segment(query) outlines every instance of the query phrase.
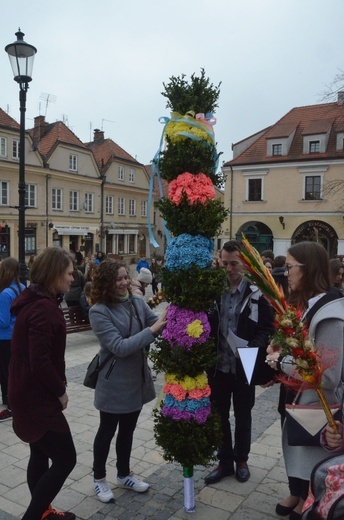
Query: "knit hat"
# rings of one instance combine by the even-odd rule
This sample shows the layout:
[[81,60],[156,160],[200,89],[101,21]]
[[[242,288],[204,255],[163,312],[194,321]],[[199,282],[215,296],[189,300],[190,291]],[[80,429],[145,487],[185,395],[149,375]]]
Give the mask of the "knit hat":
[[150,270],[146,268],[142,267],[137,278],[140,282],[145,282],[143,283],[150,284],[152,281],[152,274]]

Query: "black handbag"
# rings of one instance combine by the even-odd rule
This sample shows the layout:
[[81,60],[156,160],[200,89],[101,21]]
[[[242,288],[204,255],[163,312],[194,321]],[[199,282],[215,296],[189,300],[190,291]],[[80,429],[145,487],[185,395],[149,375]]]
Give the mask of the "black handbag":
[[115,364],[118,359],[111,353],[106,357],[102,363],[100,363],[100,357],[98,352],[94,357],[88,367],[86,373],[83,383],[83,385],[89,388],[94,389],[96,388],[99,372],[105,367],[105,365],[109,362],[111,358],[114,358],[106,374],[105,378],[108,379]]

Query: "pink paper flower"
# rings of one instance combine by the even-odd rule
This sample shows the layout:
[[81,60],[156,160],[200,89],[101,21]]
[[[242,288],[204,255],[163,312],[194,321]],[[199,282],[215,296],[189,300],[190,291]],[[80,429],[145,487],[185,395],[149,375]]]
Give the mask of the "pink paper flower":
[[181,174],[174,180],[170,182],[168,194],[170,199],[178,206],[181,201],[183,194],[185,194],[190,204],[194,204],[198,202],[204,203],[211,199],[215,199],[215,192],[212,180],[203,173],[195,174],[195,175],[188,172]]

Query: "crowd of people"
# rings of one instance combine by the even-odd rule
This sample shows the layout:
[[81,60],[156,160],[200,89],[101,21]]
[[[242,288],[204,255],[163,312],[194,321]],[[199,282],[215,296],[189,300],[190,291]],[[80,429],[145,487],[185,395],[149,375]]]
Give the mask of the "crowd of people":
[[[131,280],[127,265],[121,261],[109,259],[100,251],[94,258],[84,259],[79,255],[52,246],[33,259],[30,268],[30,285],[26,288],[19,280],[19,264],[13,257],[0,261],[0,377],[2,400],[6,407],[0,414],[0,422],[13,418],[14,433],[31,447],[26,477],[32,498],[23,520],[74,520],[75,514],[57,512],[51,504],[76,464],[76,452],[68,423],[63,413],[68,404],[67,385],[65,370],[66,327],[60,308],[63,298],[68,306],[80,305],[100,344],[100,362],[106,365],[99,373],[94,402],[100,421],[93,448],[93,482],[96,495],[103,502],[114,502],[114,495],[106,479],[106,465],[113,438],[117,435],[115,444],[118,487],[144,493],[150,486],[130,470],[130,458],[135,427],[143,405],[154,398],[154,383],[147,361],[147,351],[166,324],[166,309],[159,318],[145,302],[147,285],[152,284],[153,295],[158,291],[160,264],[154,257],[150,263],[143,256],[136,266],[137,276]],[[241,255],[241,242],[232,240],[225,243],[213,263],[213,268],[226,270],[227,288],[209,312],[209,320],[218,355],[216,365],[207,370],[213,406],[219,412],[222,428],[222,440],[217,452],[218,464],[204,479],[208,486],[232,475],[242,484],[250,479],[249,457],[251,446],[252,412],[255,402],[255,386],[260,385],[267,388],[279,383],[280,389],[278,408],[281,415],[283,452],[290,493],[276,504],[276,513],[292,520],[301,520],[303,506],[307,497],[311,472],[315,464],[326,457],[329,452],[344,453],[343,427],[341,421],[336,421],[337,428],[326,425],[317,446],[291,446],[288,442],[285,417],[286,406],[296,398],[288,387],[276,375],[282,374],[288,381],[297,378],[290,359],[270,342],[275,326],[274,311],[257,286],[246,280]],[[343,345],[344,332],[343,263],[341,258],[329,259],[324,246],[315,242],[300,242],[290,247],[285,255],[274,256],[270,249],[261,253],[263,262],[291,304],[298,308],[316,347],[322,346],[321,355],[336,356],[336,361],[326,368],[323,375],[323,390],[329,404],[342,403],[344,390]],[[252,379],[248,380],[236,348],[237,337],[247,346],[259,348]],[[299,404],[313,405],[319,402],[314,390],[307,388],[299,394]],[[234,418],[229,419],[233,408]]]

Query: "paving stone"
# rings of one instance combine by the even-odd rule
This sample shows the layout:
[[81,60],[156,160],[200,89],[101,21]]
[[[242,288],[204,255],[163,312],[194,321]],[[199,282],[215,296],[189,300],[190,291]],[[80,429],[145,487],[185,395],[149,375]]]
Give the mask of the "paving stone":
[[[144,407],[138,421],[133,446],[131,468],[151,485],[148,493],[140,494],[116,487],[117,476],[115,442],[111,446],[107,467],[107,478],[116,498],[116,504],[104,504],[99,501],[94,493],[92,477],[93,441],[99,426],[99,413],[93,406],[94,392],[81,384],[88,364],[100,347],[92,332],[81,333],[68,336],[66,355],[69,400],[69,405],[65,413],[74,437],[79,461],[53,504],[61,510],[72,510],[79,520],[173,520],[190,519],[190,514],[184,511],[183,478],[180,464],[164,462],[162,451],[155,443],[152,413],[156,400]],[[266,391],[258,387],[256,393],[256,402],[253,413],[252,448],[249,460],[251,479],[246,483],[240,483],[233,477],[227,478],[212,486],[205,486],[204,478],[216,463],[208,467],[198,466],[194,468],[196,520],[268,520],[275,518],[274,509],[279,497],[287,491],[287,483],[282,456],[280,423],[277,407],[279,389],[277,385]],[[0,461],[0,520],[12,520],[21,518],[28,504],[30,496],[26,482],[26,471],[30,449],[16,437],[9,423],[1,424]],[[158,374],[154,385],[158,396],[164,382],[164,374]],[[158,310],[162,312],[162,304]]]

